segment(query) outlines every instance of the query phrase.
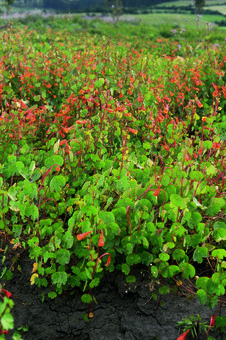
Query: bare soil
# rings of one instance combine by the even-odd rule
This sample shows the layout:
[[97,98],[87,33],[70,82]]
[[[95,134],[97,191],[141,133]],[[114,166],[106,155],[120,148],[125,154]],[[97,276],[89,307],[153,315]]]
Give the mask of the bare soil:
[[[20,256],[15,266],[13,277],[10,281],[0,282],[6,285],[3,287],[11,292],[14,303],[12,311],[15,327],[5,339],[11,340],[13,332],[19,327],[28,325],[28,331],[21,333],[24,340],[54,340],[58,339],[73,340],[155,340],[175,340],[183,331],[176,326],[177,322],[191,315],[200,315],[203,322],[205,321],[209,324],[211,316],[219,311],[217,307],[211,310],[202,305],[193,297],[172,289],[172,293],[159,297],[156,301],[152,298],[153,286],[152,278],[146,268],[138,267],[134,268],[132,274],[137,277],[137,282],[127,285],[124,276],[121,272],[106,273],[99,286],[92,291],[97,303],[92,304],[88,312],[88,306],[81,301],[82,292],[78,289],[73,292],[65,292],[52,300],[47,297],[50,287],[38,287],[30,284],[33,262],[25,250]],[[0,264],[0,272],[6,264],[9,269],[13,257],[5,261],[4,265]],[[82,314],[86,314],[91,311],[93,315],[88,321],[84,320]],[[209,332],[217,339],[223,339],[225,336]],[[221,313],[226,316],[226,307],[222,307]],[[41,293],[45,295],[43,303]],[[21,268],[21,273],[18,269],[19,264]],[[204,335],[199,339],[205,339]]]

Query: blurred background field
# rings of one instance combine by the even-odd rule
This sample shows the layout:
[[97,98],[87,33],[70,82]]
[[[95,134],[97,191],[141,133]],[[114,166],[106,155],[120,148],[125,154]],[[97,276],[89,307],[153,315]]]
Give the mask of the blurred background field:
[[[23,19],[27,17],[34,16],[37,18],[69,14],[73,16],[93,18],[98,17],[105,18],[111,15],[116,6],[120,7],[117,13],[115,14],[114,19],[125,20],[135,24],[139,24],[158,25],[163,24],[187,28],[197,27],[197,20],[199,27],[204,27],[208,24],[214,24],[223,28],[226,27],[226,0],[181,0],[175,1],[153,0],[126,0],[122,1],[112,0],[26,0],[3,0],[0,5],[0,24],[3,25],[11,20]],[[201,3],[201,8],[195,7],[195,3]],[[200,16],[196,17],[198,13]]]

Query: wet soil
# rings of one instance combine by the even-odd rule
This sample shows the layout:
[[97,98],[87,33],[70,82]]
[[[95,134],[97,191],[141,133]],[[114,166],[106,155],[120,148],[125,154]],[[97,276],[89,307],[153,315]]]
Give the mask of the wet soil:
[[[209,323],[212,314],[218,313],[218,307],[210,310],[200,304],[194,297],[182,295],[187,291],[176,292],[172,289],[172,293],[159,297],[156,302],[152,297],[154,286],[147,268],[135,267],[132,274],[137,277],[137,282],[127,285],[124,276],[121,272],[106,273],[99,286],[92,291],[98,304],[92,305],[90,311],[94,314],[88,321],[84,320],[82,314],[87,314],[88,306],[81,301],[82,292],[78,290],[71,293],[66,291],[52,300],[46,297],[51,288],[40,288],[30,284],[30,279],[34,261],[30,260],[27,252],[25,250],[18,260],[16,266],[21,265],[21,272],[15,269],[12,280],[1,282],[5,288],[11,292],[14,303],[12,311],[15,328],[6,336],[6,340],[11,340],[13,332],[19,327],[28,326],[28,331],[21,333],[24,340],[50,340],[60,339],[70,340],[75,339],[84,340],[175,340],[183,332],[175,324],[186,317],[199,314],[204,322]],[[225,338],[216,333],[208,333],[218,340]],[[1,265],[1,253],[0,256],[0,273],[6,264],[8,268],[11,262]],[[222,307],[221,313],[226,316],[226,307]],[[41,292],[46,296],[42,302]],[[204,335],[199,339],[205,339]]]

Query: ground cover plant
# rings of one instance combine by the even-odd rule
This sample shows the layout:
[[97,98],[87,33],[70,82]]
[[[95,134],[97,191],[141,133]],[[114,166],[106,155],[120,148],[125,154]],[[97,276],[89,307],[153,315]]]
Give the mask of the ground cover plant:
[[[127,283],[134,282],[133,268],[138,265],[145,265],[156,283],[156,289],[162,295],[169,293],[173,283],[179,291],[189,280],[193,287],[187,290],[209,307],[225,303],[226,268],[225,167],[226,124],[225,111],[226,98],[225,75],[226,58],[224,42],[220,33],[211,30],[192,32],[190,42],[188,33],[183,29],[168,27],[168,38],[163,29],[162,36],[153,31],[155,35],[150,38],[150,31],[144,25],[139,28],[142,34],[138,37],[130,24],[123,23],[117,28],[110,26],[100,35],[102,22],[91,23],[86,31],[74,26],[75,20],[49,21],[49,27],[40,24],[38,31],[28,26],[18,26],[2,33],[0,76],[0,101],[1,105],[0,128],[0,216],[1,250],[4,254],[3,263],[13,247],[19,254],[28,250],[32,265],[31,284],[49,288],[48,298],[52,299],[64,291],[83,290],[82,301],[89,304],[89,314],[95,299],[92,289],[97,286],[107,271],[119,270],[125,274]],[[1,275],[3,282],[12,278],[15,268],[19,270],[16,255],[10,268],[6,266]],[[155,291],[152,298],[158,298]]]

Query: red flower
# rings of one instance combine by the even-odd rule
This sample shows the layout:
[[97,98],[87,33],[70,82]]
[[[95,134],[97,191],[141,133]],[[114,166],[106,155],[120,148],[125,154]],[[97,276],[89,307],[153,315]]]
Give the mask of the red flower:
[[128,128],[129,131],[134,134],[137,135],[138,131],[138,130],[130,128]]
[[168,113],[169,109],[169,105],[168,103],[164,109],[163,113],[166,114]]
[[68,144],[67,139],[66,141],[65,139],[61,141],[60,144],[61,145],[65,144],[66,146],[66,151],[69,155],[70,150],[70,146]]
[[98,246],[100,247],[104,246],[104,239],[103,234],[103,230],[101,230],[101,234],[99,239]]
[[161,186],[159,186],[156,191],[155,191],[153,195],[157,197],[158,197],[160,190]]
[[110,253],[108,259],[106,263],[106,267],[108,267],[110,265],[111,259],[111,255]]
[[7,330],[3,331],[1,331],[0,334],[9,334],[9,331]]
[[125,116],[130,117],[131,117],[131,113],[124,113]]
[[111,254],[107,253],[102,254],[100,257],[99,257],[97,261],[99,261],[103,256],[108,255],[109,255],[108,258],[108,259],[105,266],[109,267],[108,266],[110,265],[111,259]]
[[79,241],[83,239],[91,233],[93,232],[91,231],[88,232],[80,234],[77,235],[77,238]]
[[216,312],[215,314],[211,316],[210,324],[208,329],[206,333],[207,336],[211,327],[214,327],[215,323]]
[[194,151],[193,154],[194,159],[198,158],[198,154],[196,155]]
[[210,325],[208,326],[213,327],[214,327],[215,323],[216,312],[215,314],[211,316]]
[[65,127],[66,128],[63,127],[64,132],[67,133],[73,128],[73,126],[69,128]]
[[197,100],[196,98],[199,109],[200,108],[204,107],[203,106],[203,105],[196,96]]
[[165,141],[165,145],[161,144],[161,146],[163,146],[166,151],[169,151],[170,148],[169,147],[166,143]]
[[2,288],[1,291],[4,292],[8,299],[9,298],[11,298],[9,297],[13,294],[11,293],[6,290]]
[[85,120],[76,120],[76,123],[79,124],[85,124],[89,121]]
[[178,340],[185,340],[186,339],[186,335],[190,332],[190,329],[188,330],[184,333],[180,335],[177,339]]
[[191,160],[191,155],[189,153],[185,155],[185,160],[187,161]]
[[202,154],[202,153],[204,149],[200,147],[197,154],[198,155]]
[[215,149],[219,149],[221,146],[221,144],[219,143],[212,143],[212,148]]

